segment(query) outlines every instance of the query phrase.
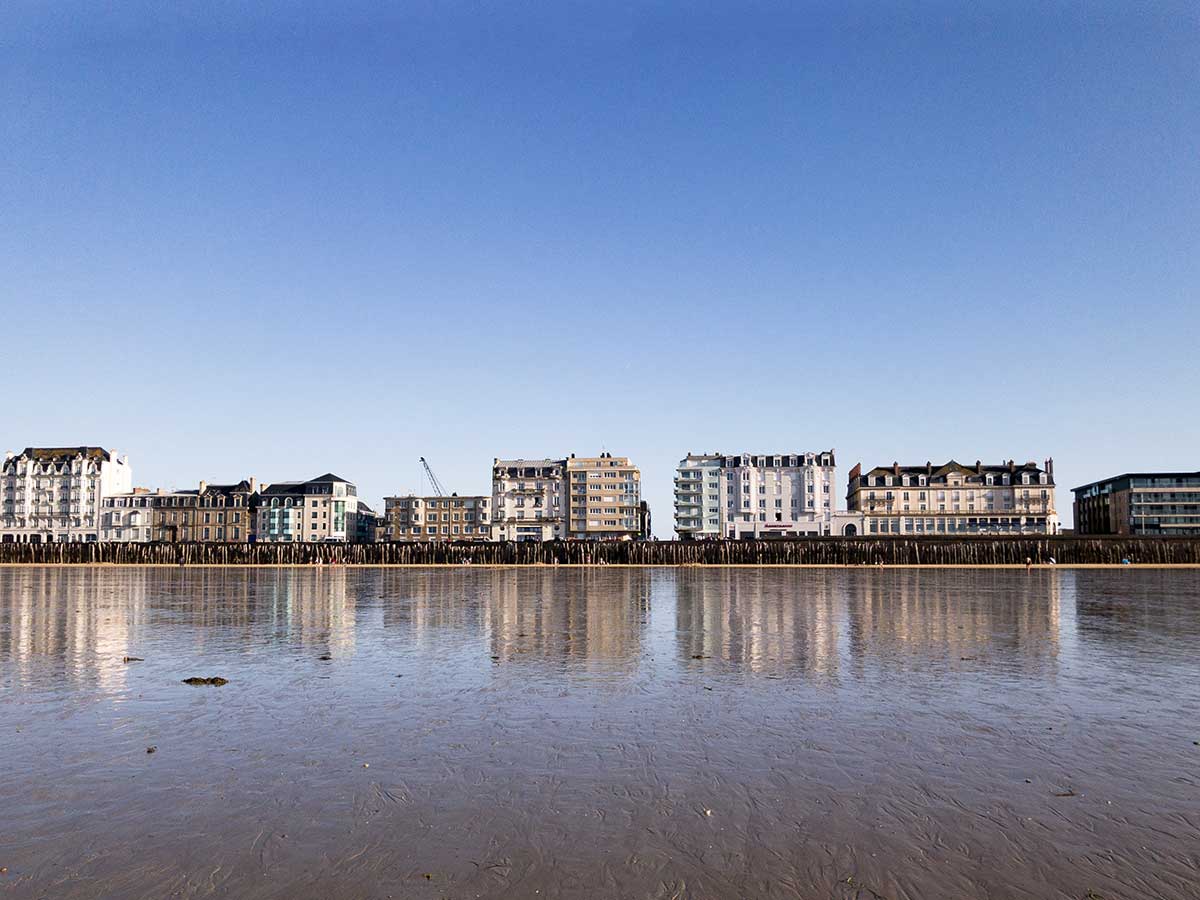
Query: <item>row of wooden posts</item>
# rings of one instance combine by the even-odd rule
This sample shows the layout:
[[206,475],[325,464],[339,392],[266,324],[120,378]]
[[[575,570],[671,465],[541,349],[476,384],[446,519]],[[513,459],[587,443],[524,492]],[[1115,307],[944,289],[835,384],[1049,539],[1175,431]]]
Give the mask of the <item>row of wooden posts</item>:
[[1046,564],[1153,564],[1200,565],[1200,539],[1194,538],[1030,537],[816,538],[793,540],[685,542],[613,542],[383,543],[361,544],[303,543],[272,544],[220,543],[0,543],[0,564],[262,565],[346,564],[351,565],[429,565],[452,564],[510,565],[565,564],[696,565],[991,565]]

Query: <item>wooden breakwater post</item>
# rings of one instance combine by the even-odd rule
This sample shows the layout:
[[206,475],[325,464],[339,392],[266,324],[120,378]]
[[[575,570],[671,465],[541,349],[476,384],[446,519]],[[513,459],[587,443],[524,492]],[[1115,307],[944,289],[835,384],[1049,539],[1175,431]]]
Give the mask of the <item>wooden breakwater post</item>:
[[453,565],[466,563],[484,565],[888,565],[1022,565],[1027,558],[1040,565],[1052,559],[1063,565],[1132,563],[1158,565],[1200,565],[1200,538],[1164,538],[1045,536],[926,536],[922,537],[819,537],[789,540],[677,542],[451,542],[346,544],[324,543],[0,543],[0,564],[233,565]]

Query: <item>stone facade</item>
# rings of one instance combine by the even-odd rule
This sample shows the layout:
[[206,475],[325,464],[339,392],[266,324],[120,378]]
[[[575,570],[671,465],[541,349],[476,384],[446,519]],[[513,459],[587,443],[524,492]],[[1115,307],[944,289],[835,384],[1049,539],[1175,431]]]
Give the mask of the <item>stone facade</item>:
[[101,522],[102,540],[124,542],[200,542],[239,543],[252,541],[257,503],[256,481],[252,478],[230,485],[211,485],[201,480],[197,490],[151,492],[143,488],[105,498]]
[[54,542],[97,541],[101,539],[100,519],[105,497],[132,491],[131,471],[127,457],[118,457],[117,452],[97,447],[82,446],[65,448],[27,448],[19,454],[7,452],[0,474],[0,542]]
[[493,464],[491,538],[497,541],[543,541],[564,539],[567,503],[565,485],[566,459],[504,459],[495,458]]
[[483,496],[401,496],[385,498],[385,541],[487,541],[491,535],[491,497]]
[[941,534],[1056,534],[1060,530],[1054,499],[1053,460],[1047,459],[1043,468],[1030,461],[1019,465],[1011,460],[1001,464],[965,466],[952,460],[943,465],[901,466],[897,463],[863,472],[860,463],[849,474],[847,501],[849,510],[863,514],[865,536]]

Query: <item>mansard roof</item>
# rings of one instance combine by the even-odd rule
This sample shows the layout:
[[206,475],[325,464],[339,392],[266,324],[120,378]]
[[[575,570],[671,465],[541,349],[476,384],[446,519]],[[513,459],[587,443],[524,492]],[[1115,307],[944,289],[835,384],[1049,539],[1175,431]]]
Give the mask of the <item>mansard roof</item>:
[[222,494],[228,496],[237,493],[251,493],[251,487],[248,480],[243,480],[235,484],[229,485],[221,485],[209,484],[205,486],[204,494]]
[[[926,476],[930,483],[943,483],[952,474],[960,474],[969,479],[981,479],[988,475],[1008,475],[1012,476],[1025,474],[1036,475],[1048,474],[1044,468],[1031,461],[1018,463],[1011,460],[997,465],[985,464],[979,461],[972,465],[964,465],[952,459],[943,464],[937,465],[928,462],[924,465],[915,466],[894,464],[875,467],[860,474],[863,479],[879,476]],[[1049,476],[1048,483],[1054,485],[1053,477]],[[852,470],[850,477],[852,481],[856,478]]]
[[25,447],[20,456],[42,462],[58,462],[69,461],[81,456],[90,459],[109,461],[111,457],[108,451],[101,447],[87,446],[78,447],[46,448]]

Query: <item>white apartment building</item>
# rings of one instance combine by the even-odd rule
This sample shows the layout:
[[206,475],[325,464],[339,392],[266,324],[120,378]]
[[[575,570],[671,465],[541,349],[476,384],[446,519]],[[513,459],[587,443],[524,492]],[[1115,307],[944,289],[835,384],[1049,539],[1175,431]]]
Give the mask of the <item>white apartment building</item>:
[[680,463],[674,480],[675,492],[675,529],[680,539],[687,540],[718,538],[722,536],[722,464],[724,457],[719,455],[695,455],[690,453]]
[[154,503],[159,494],[155,494],[144,488],[134,488],[132,492],[109,495],[103,498],[100,518],[101,540],[108,541],[130,543],[150,542],[153,538]]
[[65,448],[26,448],[19,454],[7,451],[0,475],[0,542],[48,543],[52,542],[99,541],[102,501],[106,496],[131,492],[131,470],[127,457],[119,458],[116,451],[97,447],[81,446]]
[[564,539],[567,503],[565,484],[566,459],[493,459],[491,538],[496,541],[543,541]]
[[821,452],[793,452],[777,454],[690,455],[679,463],[676,481],[676,530],[681,539],[714,538],[753,539],[854,534],[861,530],[861,515],[836,511],[836,467],[834,450]]

